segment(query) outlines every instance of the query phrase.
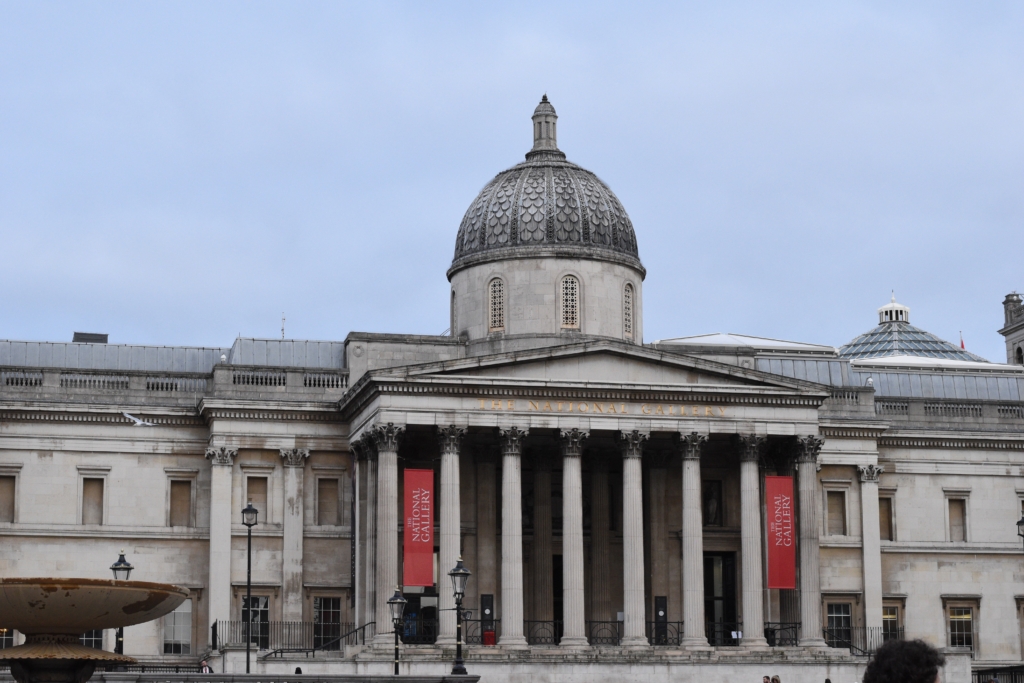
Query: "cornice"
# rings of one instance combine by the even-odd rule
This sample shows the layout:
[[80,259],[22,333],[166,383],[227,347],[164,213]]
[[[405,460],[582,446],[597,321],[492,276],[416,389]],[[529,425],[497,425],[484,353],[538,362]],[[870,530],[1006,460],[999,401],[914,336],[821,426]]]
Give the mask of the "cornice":
[[201,415],[208,420],[237,420],[278,421],[325,422],[341,422],[341,417],[337,403],[333,401],[319,402],[288,402],[257,400],[229,400],[204,398],[200,403],[198,409]]
[[878,446],[892,448],[923,448],[1013,450],[1024,450],[1024,434],[1015,434],[1013,438],[1001,437],[986,437],[982,435],[920,435],[886,435],[879,437]]
[[100,410],[71,405],[67,405],[60,407],[49,407],[45,408],[33,407],[7,407],[0,410],[0,420],[5,421],[36,422],[54,422],[88,424],[124,425],[133,426],[135,422],[124,416],[122,412],[127,412],[158,426],[205,426],[205,422],[199,415],[155,413],[148,409],[121,406],[112,409],[108,406]]
[[828,438],[847,438],[876,439],[889,429],[889,424],[882,422],[858,421],[846,421],[822,419],[819,422],[819,431],[822,436]]

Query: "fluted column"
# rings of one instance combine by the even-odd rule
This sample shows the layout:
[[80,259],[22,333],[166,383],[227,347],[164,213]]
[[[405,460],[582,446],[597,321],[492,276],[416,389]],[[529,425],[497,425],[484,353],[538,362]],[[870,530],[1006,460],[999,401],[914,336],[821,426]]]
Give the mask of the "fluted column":
[[231,559],[231,527],[233,515],[232,498],[232,483],[233,461],[237,456],[238,450],[223,447],[206,449],[206,457],[211,463],[209,553],[208,603],[209,609],[209,623],[230,621],[232,617],[230,605]]
[[501,542],[502,554],[501,577],[501,632],[499,646],[513,648],[525,648],[527,644],[524,634],[523,611],[523,580],[521,486],[521,464],[522,442],[526,433],[514,427],[500,431],[502,454],[502,534]]
[[878,481],[883,468],[872,464],[858,467],[861,485],[862,527],[862,551],[864,586],[865,626],[869,628],[882,628],[882,577],[880,555],[880,535],[878,493]]
[[681,443],[683,460],[682,473],[683,523],[682,534],[683,556],[683,592],[684,636],[680,645],[687,649],[705,649],[709,647],[705,631],[703,560],[700,455],[702,446],[708,438],[696,432],[682,436]]
[[351,443],[352,450],[356,457],[357,471],[357,484],[361,490],[357,492],[357,511],[362,511],[357,528],[357,539],[354,550],[357,554],[356,611],[356,627],[375,622],[375,591],[376,506],[376,451],[371,438],[364,434],[363,438]]
[[390,620],[388,602],[399,584],[398,551],[398,483],[397,450],[406,428],[391,423],[384,425],[375,425],[370,432],[375,444],[378,462],[377,483],[376,605],[377,629],[373,642],[375,646],[386,647],[393,645],[393,630]]
[[647,440],[649,435],[636,430],[620,434],[620,443],[623,459],[623,547],[624,617],[622,646],[632,648],[645,648],[649,646],[646,636],[644,544],[643,535],[642,458],[643,442]]
[[742,645],[749,647],[768,647],[764,635],[762,554],[763,550],[760,505],[760,476],[759,467],[760,453],[767,438],[751,435],[739,437],[741,468],[741,538],[743,633]]
[[303,618],[303,561],[304,511],[304,467],[309,455],[309,449],[279,449],[284,468],[284,496],[285,500],[283,528],[282,569],[282,617],[284,621],[301,622]]
[[825,647],[822,630],[820,584],[819,530],[817,460],[823,441],[815,436],[807,436],[798,438],[797,472],[798,478],[800,545],[800,581],[801,633],[800,646]]
[[581,464],[583,444],[590,434],[574,429],[560,432],[563,460],[563,634],[559,646],[569,648],[583,648],[589,646],[585,627],[585,607],[584,582],[582,481]]
[[461,442],[466,430],[453,425],[438,428],[438,434],[441,457],[440,542],[438,589],[439,594],[440,612],[439,632],[437,640],[437,645],[454,645],[456,641],[456,621],[454,597],[447,580],[447,572],[455,566],[461,554],[460,479],[459,457]]

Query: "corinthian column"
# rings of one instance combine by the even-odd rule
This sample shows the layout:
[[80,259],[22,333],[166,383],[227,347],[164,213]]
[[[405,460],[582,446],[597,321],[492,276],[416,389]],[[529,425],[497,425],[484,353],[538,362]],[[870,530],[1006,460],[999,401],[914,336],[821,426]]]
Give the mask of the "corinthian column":
[[[459,454],[461,442],[466,430],[452,425],[438,428],[438,434],[441,457],[440,541],[439,572],[438,583],[444,585],[443,580],[449,570],[455,566],[461,554],[460,485]],[[437,645],[454,645],[456,633],[455,601],[451,590],[443,589],[439,584],[440,610],[440,626]]]
[[702,446],[708,438],[696,432],[682,436],[681,442],[683,459],[682,475],[683,521],[682,533],[683,555],[683,592],[684,636],[680,645],[687,649],[705,649],[709,647],[705,631],[702,526],[700,456]]
[[766,438],[751,435],[739,437],[741,468],[741,541],[743,632],[742,645],[749,647],[768,647],[764,637],[762,563],[762,528],[760,510],[760,488],[759,457]]
[[387,647],[392,644],[392,629],[389,624],[381,624],[381,618],[390,619],[388,600],[398,586],[398,490],[397,449],[405,431],[404,427],[388,423],[373,426],[370,432],[378,456],[377,489],[376,599],[377,632],[373,641],[374,646]]
[[800,546],[800,585],[801,629],[800,646],[825,647],[822,631],[820,585],[819,528],[817,466],[817,460],[823,441],[814,435],[798,438],[797,470],[798,478]]
[[511,648],[525,648],[527,644],[524,634],[523,611],[523,581],[521,487],[521,462],[522,442],[526,433],[515,427],[500,431],[503,460],[502,467],[502,531],[501,546],[502,554],[501,577],[501,634],[499,646]]
[[357,459],[358,473],[358,485],[361,489],[360,498],[363,502],[361,509],[357,499],[357,509],[363,512],[356,531],[357,539],[354,549],[357,555],[356,610],[356,627],[375,622],[375,572],[376,560],[375,556],[376,540],[376,473],[377,469],[376,452],[372,439],[364,433],[363,437],[351,443],[351,448]]
[[633,430],[632,432],[620,433],[620,442],[623,458],[623,569],[624,591],[624,628],[622,646],[632,648],[645,648],[649,646],[646,636],[645,621],[644,548],[643,535],[642,464],[643,442],[648,439],[648,434]]
[[882,578],[880,556],[880,535],[878,493],[878,481],[883,468],[872,464],[858,467],[861,485],[862,527],[862,551],[864,583],[865,625],[869,628],[882,628]]
[[223,447],[206,449],[206,457],[211,463],[211,471],[208,598],[209,620],[210,625],[217,621],[224,622],[231,620],[230,599],[231,560],[232,486],[233,461],[237,456],[238,450]]
[[285,498],[283,532],[282,573],[282,592],[283,596],[282,615],[283,621],[302,622],[303,557],[304,511],[304,465],[309,456],[309,449],[280,449],[284,467],[284,494]]
[[582,508],[582,485],[581,460],[583,444],[590,434],[575,429],[559,432],[563,457],[563,634],[559,646],[569,648],[583,648],[589,645],[585,629],[584,572]]

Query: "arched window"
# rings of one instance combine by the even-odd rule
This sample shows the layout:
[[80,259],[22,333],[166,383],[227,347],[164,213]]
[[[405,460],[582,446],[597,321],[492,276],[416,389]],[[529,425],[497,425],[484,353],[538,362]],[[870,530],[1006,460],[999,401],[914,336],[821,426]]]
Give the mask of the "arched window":
[[569,329],[579,329],[580,325],[579,306],[580,294],[579,280],[575,277],[570,275],[563,278],[561,282],[561,327]]
[[628,339],[633,339],[634,335],[634,311],[633,307],[634,293],[632,284],[626,284],[623,293],[623,329],[624,337]]
[[489,313],[488,324],[489,332],[496,332],[504,330],[504,311],[505,307],[504,296],[504,285],[502,279],[496,278],[489,283],[489,296],[488,309]]

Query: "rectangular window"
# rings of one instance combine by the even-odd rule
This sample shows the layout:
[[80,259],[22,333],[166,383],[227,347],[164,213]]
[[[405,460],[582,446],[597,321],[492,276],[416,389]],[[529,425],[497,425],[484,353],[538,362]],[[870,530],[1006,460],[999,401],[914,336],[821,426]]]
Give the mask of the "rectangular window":
[[899,606],[883,606],[882,611],[882,634],[883,642],[887,642],[890,640],[902,640],[902,630],[899,619]]
[[247,502],[251,502],[253,506],[259,511],[260,516],[259,521],[263,523],[267,522],[267,501],[268,481],[267,477],[247,477]]
[[949,509],[949,540],[953,542],[962,542],[966,541],[966,501],[963,499],[949,499],[948,503]]
[[827,491],[827,527],[828,535],[846,535],[846,496],[844,491]]
[[339,639],[341,635],[341,597],[314,597],[314,647],[329,650],[341,650]]
[[15,499],[15,476],[0,476],[0,523],[14,523]]
[[14,630],[7,628],[0,628],[0,649],[10,648],[14,646]]
[[172,612],[164,616],[163,631],[164,644],[163,649],[164,654],[191,654],[192,614],[192,601],[188,598]]
[[828,603],[826,607],[827,612],[826,641],[830,647],[849,647],[852,640],[852,604],[845,602],[840,603]]
[[317,500],[317,524],[323,526],[334,526],[340,524],[339,485],[339,479],[318,479]]
[[949,647],[956,648],[965,648],[973,651],[975,646],[974,629],[974,611],[972,607],[949,607],[948,613],[949,635]]
[[86,647],[88,647],[102,650],[103,644],[103,631],[100,629],[95,629],[83,633],[80,637],[80,644]]
[[[242,600],[242,628],[245,629],[245,622],[251,619],[251,642],[258,649],[267,649],[269,645],[269,598],[265,596],[252,596],[247,604],[245,596]],[[243,629],[242,636],[244,644],[245,633]],[[267,479],[263,478],[264,484]]]
[[103,524],[104,479],[100,478],[84,478],[82,486],[82,524],[87,524],[98,525]]
[[880,539],[886,541],[893,541],[894,539],[892,520],[892,498],[884,498],[879,498],[879,511]]
[[192,508],[192,481],[170,481],[170,512],[169,516],[170,526],[175,527],[186,527],[193,526],[191,522],[192,518],[191,512]]

